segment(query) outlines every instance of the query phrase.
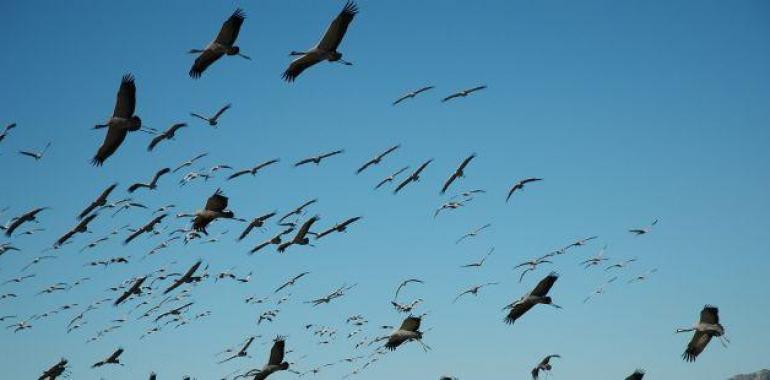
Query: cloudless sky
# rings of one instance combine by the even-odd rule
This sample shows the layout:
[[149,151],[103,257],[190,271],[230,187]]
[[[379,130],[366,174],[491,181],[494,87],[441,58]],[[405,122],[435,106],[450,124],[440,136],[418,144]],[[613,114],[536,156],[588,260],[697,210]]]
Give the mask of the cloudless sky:
[[[560,353],[551,376],[563,379],[620,379],[643,367],[652,379],[720,379],[770,366],[770,338],[767,231],[770,226],[770,130],[770,3],[763,1],[363,1],[340,50],[353,66],[322,63],[305,71],[294,84],[284,83],[279,76],[291,59],[287,52],[312,47],[343,5],[343,1],[0,1],[0,29],[4,51],[0,66],[0,124],[19,123],[0,144],[3,173],[0,207],[10,206],[2,221],[41,205],[52,207],[39,217],[43,233],[9,239],[23,251],[0,256],[0,280],[10,279],[77,222],[74,217],[113,181],[120,184],[110,200],[126,197],[126,187],[204,151],[210,154],[188,170],[225,163],[241,169],[275,157],[282,161],[255,176],[224,182],[227,172],[180,188],[176,183],[188,169],[161,179],[158,190],[132,195],[151,209],[132,209],[113,218],[107,209],[92,224],[93,234],[82,234],[29,271],[37,277],[0,287],[0,293],[15,292],[19,298],[0,300],[0,315],[30,316],[73,302],[80,307],[33,323],[25,332],[0,331],[0,378],[35,378],[62,357],[69,359],[73,379],[143,379],[154,369],[161,379],[219,378],[235,370],[262,367],[274,336],[288,335],[289,360],[301,371],[350,356],[370,354],[374,347],[352,349],[360,337],[383,335],[380,325],[399,325],[403,317],[388,304],[399,281],[415,276],[426,281],[402,290],[401,302],[422,297],[428,354],[411,342],[358,374],[365,379],[430,379],[449,374],[464,379],[523,378],[547,354]],[[144,225],[157,207],[174,202],[177,212],[197,210],[221,186],[237,216],[249,218],[274,210],[283,213],[314,197],[320,200],[306,215],[321,214],[320,228],[357,215],[365,217],[345,234],[330,235],[313,247],[293,247],[283,256],[268,248],[251,257],[245,252],[280,229],[274,223],[240,243],[233,241],[244,225],[220,220],[208,228],[212,236],[229,231],[217,244],[179,243],[145,260],[141,258],[186,219],[166,218],[162,236],[144,236],[123,247],[124,232],[92,250],[78,252],[85,244],[125,224]],[[92,344],[85,340],[134,308],[136,299],[116,308],[108,304],[89,314],[83,328],[66,334],[67,322],[91,302],[115,295],[105,289],[164,266],[181,272],[202,258],[212,274],[232,268],[240,275],[253,272],[250,284],[210,280],[192,289],[192,314],[211,309],[212,316],[138,340],[152,324],[131,314],[123,327]],[[129,72],[137,76],[137,112],[147,126],[163,129],[178,121],[190,123],[172,140],[146,152],[151,136],[133,132],[101,169],[88,165],[105,133],[89,129],[110,117],[121,75]],[[224,56],[195,81],[186,75],[194,59],[186,50],[205,47],[237,6],[248,14],[237,43],[253,61]],[[675,328],[690,326],[706,303],[717,305],[732,343],[726,350],[714,340],[694,364],[680,358],[691,335],[674,335]],[[502,307],[525,293],[552,269],[561,275],[551,292],[562,311],[539,305],[512,326],[504,324]],[[478,188],[488,190],[462,208],[433,217],[433,211],[450,197],[438,195],[442,183],[465,156],[479,154],[449,193]],[[583,305],[582,300],[608,277],[602,268],[583,269],[579,264],[606,244],[610,262],[638,258],[604,294]],[[435,159],[418,182],[394,197],[390,188],[371,190],[378,181],[402,166],[414,168],[429,157]],[[516,264],[593,234],[600,237],[519,280]],[[262,335],[249,351],[252,357],[217,366],[214,353],[238,344],[249,334]],[[315,308],[304,303],[344,284],[358,284],[345,297]],[[291,167],[300,158],[343,147],[346,152],[315,167]],[[211,115],[228,101],[233,104],[216,130],[189,116],[190,111]],[[378,165],[357,176],[354,169],[377,153],[398,142],[403,146]],[[338,338],[326,346],[303,327],[310,323],[338,328]],[[370,321],[362,334],[348,341],[345,318],[360,312]],[[69,292],[35,295],[49,284],[92,278]],[[88,368],[121,346],[125,367]],[[275,322],[256,325],[256,317],[290,293]],[[516,180],[532,176],[545,178],[504,202],[506,192]],[[130,255],[131,264],[99,268],[83,268],[88,261]],[[445,104],[439,100],[452,92],[484,83],[489,89]],[[365,361],[325,368],[316,378],[340,378]],[[312,272],[293,288],[274,297],[271,290],[303,270]],[[49,140],[53,146],[39,163],[15,153],[21,149],[41,149]],[[456,294],[475,283],[501,282],[453,304]],[[426,84],[437,88],[393,107],[392,100]],[[458,236],[488,222],[493,226],[475,238],[455,245]],[[458,268],[481,257],[491,246],[496,250],[480,270]],[[647,225],[661,219],[650,235],[634,237],[626,230]],[[269,304],[247,305],[242,300],[249,295],[271,297]],[[628,285],[629,278],[657,268],[647,281]],[[297,375],[281,371],[270,378],[291,379]]]

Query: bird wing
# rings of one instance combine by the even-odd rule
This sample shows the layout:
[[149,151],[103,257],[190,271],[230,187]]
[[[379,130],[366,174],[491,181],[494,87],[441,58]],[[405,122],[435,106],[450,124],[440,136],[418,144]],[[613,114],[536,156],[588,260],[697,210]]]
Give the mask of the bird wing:
[[119,356],[123,353],[124,350],[122,348],[118,348],[107,360],[108,361],[113,361],[117,360]]
[[299,239],[304,238],[307,233],[309,232],[310,228],[314,223],[320,219],[317,215],[315,215],[308,220],[302,225],[295,238],[295,239]]
[[230,105],[232,104],[228,103],[219,110],[213,117],[213,119],[217,119],[232,106]]
[[397,99],[391,104],[394,105],[394,106],[407,99],[415,95],[411,94],[413,93],[409,93],[405,95],[404,95]]
[[434,159],[430,159],[428,160],[422,164],[421,165],[421,166],[411,175],[415,177],[419,175],[433,160]]
[[116,104],[114,109],[113,116],[121,118],[128,119],[132,117],[135,111],[136,97],[136,88],[134,78],[132,74],[125,74],[122,78],[120,87],[117,96]]
[[449,187],[459,176],[460,175],[456,172],[454,172],[447,180],[444,184],[440,192],[442,194],[444,194]]
[[274,343],[271,349],[270,356],[268,362],[269,365],[278,365],[282,363],[284,359],[285,347],[285,340],[278,338]]
[[421,93],[432,89],[436,87],[434,86],[425,86],[415,91],[414,94],[416,95]]
[[238,8],[234,12],[223,24],[215,40],[218,43],[227,46],[232,46],[235,42],[238,36],[241,27],[245,18],[245,14],[242,9]]
[[155,174],[151,182],[152,186],[153,185],[157,184],[158,179],[162,176],[170,172],[172,170],[169,168],[164,168],[155,173]]
[[394,191],[394,194],[399,192],[400,190],[406,186],[415,179],[413,178],[415,177],[411,176],[407,178],[398,185]]
[[306,54],[292,61],[289,66],[282,75],[283,79],[288,82],[292,82],[306,69],[314,65],[322,60],[320,56],[316,54]]
[[504,320],[508,324],[512,324],[519,318],[532,308],[534,305],[529,302],[520,302],[513,305]]
[[420,329],[421,319],[417,317],[409,316],[402,323],[399,329],[403,331],[407,331],[416,332]]
[[205,208],[206,210],[219,212],[223,211],[227,208],[228,202],[228,198],[222,195],[221,191],[218,189],[213,195],[208,198]]
[[456,98],[462,96],[462,94],[460,93],[454,93],[442,99],[442,102],[445,102],[454,98]]
[[344,152],[344,150],[337,150],[335,151],[323,154],[319,157],[322,159],[330,157],[335,155],[340,154]]
[[700,331],[696,331],[693,336],[686,349],[682,356],[685,361],[691,362],[695,361],[696,357],[701,353],[702,353],[710,341],[712,337],[711,335],[705,332]]
[[129,193],[133,193],[134,192],[140,188],[149,188],[150,186],[146,184],[142,183],[134,183],[136,184],[132,184],[127,190]]
[[356,174],[359,174],[370,166],[375,164],[377,161],[373,159],[368,161],[359,168],[356,170]]
[[480,86],[479,86],[466,90],[467,93],[470,93],[482,90],[487,88],[487,86],[486,85],[482,85]]
[[558,273],[552,272],[547,276],[541,280],[533,290],[531,294],[537,296],[541,297],[546,295],[549,291],[558,278]]
[[702,310],[700,314],[700,322],[707,324],[719,324],[718,308],[714,306],[710,305],[706,305]]
[[135,231],[126,238],[123,243],[124,245],[127,244],[142,234],[146,231],[144,228],[140,228]]
[[240,241],[244,239],[252,230],[254,228],[254,224],[253,223],[249,223],[249,224],[239,236],[237,240]]
[[164,134],[161,134],[153,138],[147,148],[147,151],[152,151],[156,145],[168,137]]
[[317,46],[319,49],[326,51],[336,51],[344,36],[350,23],[358,12],[356,2],[348,1],[343,9],[339,14],[332,22],[327,29],[323,37]]
[[118,127],[110,126],[103,142],[91,162],[93,166],[101,166],[107,158],[111,156],[120,146],[124,140],[128,132],[127,130]]
[[296,167],[309,163],[310,163],[314,161],[313,158],[306,158],[308,159],[304,159],[294,164],[295,168]]
[[206,69],[217,60],[222,57],[224,53],[206,49],[196,58],[189,72],[189,76],[193,78],[199,78]]

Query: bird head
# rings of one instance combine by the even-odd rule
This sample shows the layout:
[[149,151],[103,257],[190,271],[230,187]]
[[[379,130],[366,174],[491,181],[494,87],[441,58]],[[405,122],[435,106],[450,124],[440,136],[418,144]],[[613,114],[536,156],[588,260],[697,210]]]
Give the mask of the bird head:
[[229,48],[226,53],[228,55],[235,55],[239,54],[240,50],[238,46],[233,46]]
[[135,115],[131,117],[131,130],[135,130],[133,131],[140,129],[142,125],[142,121],[141,118]]

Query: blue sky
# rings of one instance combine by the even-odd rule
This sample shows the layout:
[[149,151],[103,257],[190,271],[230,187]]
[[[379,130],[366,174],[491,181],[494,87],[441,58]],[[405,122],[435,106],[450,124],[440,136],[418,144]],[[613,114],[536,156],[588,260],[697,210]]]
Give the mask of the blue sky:
[[[0,301],[0,314],[32,315],[69,303],[85,304],[112,295],[103,289],[166,265],[181,271],[201,257],[215,273],[235,266],[237,273],[254,272],[251,283],[209,282],[194,288],[195,311],[211,310],[213,316],[177,330],[169,329],[139,342],[138,337],[150,324],[134,321],[94,344],[85,340],[133,307],[102,307],[79,332],[65,333],[71,312],[33,323],[33,329],[18,334],[1,330],[0,367],[8,378],[30,378],[63,357],[69,358],[74,379],[138,379],[155,370],[163,380],[189,374],[205,380],[264,363],[272,336],[286,334],[297,369],[304,370],[352,355],[368,354],[372,349],[353,351],[344,318],[358,312],[369,319],[369,337],[383,324],[399,324],[402,317],[387,304],[398,282],[408,277],[423,278],[426,285],[407,288],[402,299],[424,298],[427,355],[414,343],[388,355],[359,375],[367,379],[434,378],[447,373],[462,378],[524,377],[545,354],[561,353],[552,375],[558,378],[618,379],[644,367],[652,378],[720,379],[770,366],[767,284],[770,257],[765,240],[769,223],[770,111],[770,4],[763,1],[547,1],[387,1],[364,1],[340,49],[353,66],[318,64],[289,85],[279,80],[292,51],[313,46],[344,1],[0,2],[0,28],[6,53],[0,72],[0,124],[19,123],[0,145],[5,180],[0,189],[0,207],[10,206],[2,221],[36,206],[53,207],[40,217],[44,233],[10,239],[22,252],[0,256],[0,280],[10,278],[75,223],[74,216],[113,181],[121,184],[111,199],[123,197],[127,186],[204,151],[211,154],[192,169],[226,163],[240,169],[278,156],[283,161],[254,177],[224,183],[223,177],[178,188],[180,174],[162,178],[158,191],[139,193],[134,197],[152,208],[175,202],[181,211],[197,210],[217,187],[223,187],[237,216],[252,217],[274,209],[285,212],[313,197],[321,201],[309,211],[320,214],[323,227],[357,214],[365,217],[346,234],[323,239],[317,247],[248,256],[244,252],[276,231],[276,225],[240,244],[232,241],[243,225],[225,220],[210,227],[212,234],[230,230],[221,243],[177,245],[147,260],[138,260],[161,239],[143,237],[124,248],[122,235],[87,253],[78,253],[81,246],[123,224],[142,225],[151,218],[150,211],[133,210],[115,218],[103,212],[93,225],[94,234],[75,236],[73,244],[57,252],[59,259],[39,264],[28,283],[2,286],[0,293],[16,292],[20,298]],[[137,112],[148,126],[164,129],[175,122],[189,122],[175,140],[147,153],[148,135],[133,133],[101,169],[88,165],[104,134],[88,129],[110,116],[121,74],[134,73],[138,89]],[[186,76],[193,59],[186,50],[205,46],[237,6],[248,13],[238,43],[252,61],[226,57],[210,67],[199,81]],[[672,332],[695,321],[703,304],[717,304],[733,345],[726,350],[714,342],[694,364],[679,358],[689,338]],[[501,307],[525,293],[552,268],[561,274],[552,295],[565,309],[536,308],[514,326],[503,325]],[[446,200],[437,191],[458,163],[472,151],[479,155],[452,190],[487,189],[464,208],[432,218],[433,210]],[[611,259],[639,258],[604,295],[584,305],[581,300],[606,279],[602,270],[584,270],[577,264],[606,245]],[[273,305],[244,305],[246,295],[269,296],[281,282],[304,270],[313,272],[297,284],[275,323],[256,325],[256,317]],[[519,281],[513,265],[592,234],[601,238]],[[371,189],[379,180],[404,165],[415,167],[428,158],[435,159],[420,181],[397,196]],[[261,334],[248,359],[217,366],[214,354],[252,334]],[[359,283],[345,298],[314,308],[302,303],[344,284]],[[215,130],[190,118],[188,112],[212,113],[228,101],[234,104]],[[355,168],[375,154],[398,142],[403,146],[381,165],[355,177]],[[307,323],[338,327],[340,337],[325,347],[302,327]],[[73,281],[85,275],[93,279],[67,293],[39,296],[34,293],[57,281]],[[295,160],[342,147],[346,152],[315,167],[291,168]],[[132,254],[131,264],[100,269],[82,268],[87,261]],[[119,346],[125,347],[124,367],[88,369]],[[488,90],[444,105],[438,100],[453,91],[486,83]],[[516,180],[531,176],[546,178],[504,203],[506,191]],[[472,284],[491,281],[502,283],[452,305],[455,295]],[[402,92],[433,84],[436,89],[395,107],[390,104]],[[15,151],[35,148],[53,142],[46,158],[36,163]],[[458,236],[488,222],[493,228],[473,240],[455,245]],[[491,246],[497,251],[479,271],[458,268],[481,257]],[[320,378],[340,378],[355,366],[339,364],[319,374]],[[635,238],[625,231],[661,219],[652,234]],[[658,268],[647,282],[628,285],[628,277]],[[169,231],[185,221],[169,219]],[[284,371],[274,379],[295,378]]]

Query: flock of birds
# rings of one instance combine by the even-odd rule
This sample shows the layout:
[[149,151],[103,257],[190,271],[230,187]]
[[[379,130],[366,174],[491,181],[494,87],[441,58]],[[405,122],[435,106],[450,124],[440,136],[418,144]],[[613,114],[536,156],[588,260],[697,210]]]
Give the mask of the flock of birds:
[[[87,327],[89,314],[100,308],[111,307],[126,315],[97,330],[86,342],[95,342],[130,323],[148,323],[141,340],[170,328],[179,328],[206,319],[213,311],[199,309],[199,301],[194,301],[195,287],[211,281],[251,282],[251,272],[238,274],[234,268],[216,273],[201,259],[188,266],[173,263],[140,276],[127,278],[107,290],[111,295],[85,304],[68,303],[50,311],[29,316],[0,315],[7,331],[22,333],[41,321],[70,312],[67,333]],[[320,227],[321,217],[307,213],[319,200],[313,198],[281,215],[276,211],[244,219],[228,208],[229,199],[220,188],[206,199],[201,209],[191,213],[179,212],[175,218],[190,219],[189,225],[166,232],[176,205],[168,204],[153,210],[151,218],[142,224],[118,226],[111,233],[84,244],[80,251],[96,249],[103,243],[122,234],[124,246],[143,236],[161,241],[145,257],[155,255],[175,244],[186,245],[192,242],[216,243],[225,233],[212,236],[207,229],[217,220],[230,220],[246,225],[235,240],[244,241],[256,231],[263,231],[274,221],[277,232],[248,250],[249,256],[271,246],[281,254],[319,243],[328,236],[360,228],[361,216],[350,217],[330,226]],[[287,337],[274,337],[266,363],[260,367],[247,366],[233,371],[226,379],[265,379],[275,372],[288,371],[301,376],[318,374],[324,368],[341,363],[360,363],[345,378],[358,375],[389,352],[411,342],[419,344],[426,352],[432,348],[423,342],[425,331],[421,327],[427,313],[415,314],[424,300],[399,301],[399,295],[408,285],[424,283],[420,278],[411,278],[399,283],[390,304],[400,314],[406,315],[397,327],[388,325],[369,328],[370,322],[362,315],[350,315],[343,323],[352,328],[346,339],[362,336],[355,349],[374,347],[370,353],[345,358],[307,370],[299,370],[297,361],[288,361]],[[80,235],[91,232],[91,225],[104,220],[103,213],[117,214],[150,208],[132,197],[143,191],[156,191],[165,176],[171,176],[205,158],[208,153],[203,153],[172,167],[160,168],[148,181],[131,184],[126,190],[128,196],[117,199],[118,183],[110,184],[76,216],[77,223],[59,237],[43,255],[34,258],[20,269],[18,276],[0,281],[0,288],[22,284],[37,275],[32,270],[41,263],[60,259],[62,255],[54,252],[78,241]],[[117,151],[130,132],[143,131],[153,136],[147,148],[150,152],[174,138],[188,123],[176,123],[163,132],[145,127],[136,112],[137,87],[135,78],[128,74],[122,77],[112,117],[93,129],[107,129],[104,141],[92,159],[93,165],[102,166]],[[348,2],[332,22],[318,44],[306,51],[291,51],[297,57],[283,73],[283,79],[292,83],[308,68],[323,61],[349,65],[338,49],[349,26],[359,11],[354,2]],[[198,54],[189,72],[191,78],[200,78],[207,68],[226,55],[251,59],[235,44],[246,14],[239,8],[225,21],[215,39],[203,49],[191,49],[190,54]],[[561,308],[551,296],[560,274],[550,271],[531,290],[503,307],[502,322],[513,325],[539,305]],[[701,310],[699,321],[693,326],[676,332],[694,332],[682,356],[687,361],[695,361],[714,337],[726,345],[728,341],[715,306],[707,305]],[[7,241],[0,243],[0,256],[23,251],[14,242],[19,236],[36,234],[44,229],[35,226],[45,221],[48,207],[42,206],[19,212],[0,227]],[[276,287],[272,293],[276,298],[251,296],[245,298],[244,303],[271,307],[257,317],[257,324],[270,323],[281,315],[279,305],[290,300],[287,290],[295,287],[311,272],[301,272]],[[219,171],[231,171],[224,181],[228,183],[247,175],[254,176],[281,161],[275,158],[240,170],[220,163],[204,171],[190,171],[178,181],[180,188],[193,181],[212,179]],[[611,276],[582,302],[587,302],[603,293],[607,287],[618,279],[618,273],[638,261],[633,258],[611,263],[602,250],[580,263],[586,270],[600,268]],[[585,246],[599,237],[590,236],[548,253],[517,264],[519,282],[577,248]],[[434,159],[427,159],[406,175],[409,166],[403,166],[377,183],[374,190],[390,185],[396,195],[418,181]],[[251,358],[252,344],[262,336],[251,335],[221,353],[217,363],[222,364]],[[488,191],[482,188],[457,193],[433,212],[434,218],[464,206]],[[477,155],[473,153],[462,160],[441,186],[439,192],[443,195],[461,180]],[[357,285],[344,283],[329,292],[304,302],[312,307],[330,303],[345,295]],[[69,361],[62,359],[39,374],[38,380],[55,380],[69,375]],[[89,276],[69,282],[57,282],[35,293],[39,295],[64,293],[89,281]],[[310,324],[303,326],[325,345],[337,338],[337,328]],[[356,175],[379,165],[400,148],[401,144],[388,147],[357,168]],[[123,365],[124,349],[119,347],[103,358],[95,358],[92,368]],[[87,262],[84,267],[106,267],[131,264],[133,257],[116,256]],[[533,177],[516,180],[505,193],[505,201],[544,179]],[[560,354],[549,354],[531,369],[533,379],[551,371]],[[316,165],[345,153],[341,149],[315,155],[296,162],[293,166]],[[459,302],[501,282],[486,282],[459,291],[452,303]],[[226,104],[211,116],[190,114],[215,128],[232,104]],[[492,226],[488,223],[472,229],[457,239],[456,244],[479,237]],[[444,103],[483,90],[487,86],[478,86],[443,97]],[[482,268],[495,251],[492,247],[482,258],[461,267],[469,269]],[[427,86],[407,93],[394,101],[394,106],[434,88]],[[51,144],[40,150],[21,150],[19,154],[41,161]],[[629,233],[638,236],[650,234],[658,223],[657,219],[647,226],[630,229]],[[630,278],[629,283],[645,281],[656,272],[654,268]],[[4,142],[17,126],[11,123],[0,133],[0,142]],[[16,292],[0,293],[0,301],[20,297]],[[642,379],[645,371],[637,369],[625,379]],[[148,378],[158,379],[153,371]],[[444,375],[443,380],[455,379]]]

